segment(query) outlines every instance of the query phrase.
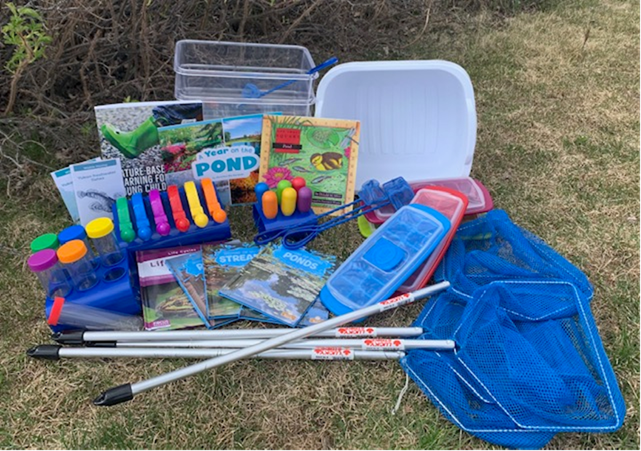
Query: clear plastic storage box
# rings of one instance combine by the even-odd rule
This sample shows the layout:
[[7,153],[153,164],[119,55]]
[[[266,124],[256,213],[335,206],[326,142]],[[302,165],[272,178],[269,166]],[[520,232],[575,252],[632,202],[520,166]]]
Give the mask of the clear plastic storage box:
[[[175,97],[179,100],[201,100],[205,103],[204,114],[206,119],[261,113],[278,112],[288,115],[310,116],[315,97],[312,84],[319,74],[307,74],[315,65],[310,53],[305,47],[298,46],[189,40],[181,40],[176,43],[174,64],[175,78]],[[243,93],[248,84],[253,85],[262,93],[290,80],[297,80],[283,88],[258,98],[252,98]]]
[[[481,182],[470,177],[459,177],[447,179],[414,181],[409,183],[412,189],[416,194],[420,190],[427,187],[442,187],[455,190],[466,196],[469,202],[464,215],[471,215],[483,213],[493,209],[493,201],[488,191]],[[366,214],[366,218],[373,224],[381,224],[394,213],[392,209],[386,207]]]
[[460,224],[468,205],[468,200],[465,195],[458,191],[440,187],[426,187],[428,188],[419,189],[411,203],[423,205],[431,208],[443,214],[450,222],[451,226],[446,236],[438,245],[423,264],[399,287],[397,291],[403,293],[407,293],[415,291],[425,286],[433,274],[437,266],[441,260],[456,232]]

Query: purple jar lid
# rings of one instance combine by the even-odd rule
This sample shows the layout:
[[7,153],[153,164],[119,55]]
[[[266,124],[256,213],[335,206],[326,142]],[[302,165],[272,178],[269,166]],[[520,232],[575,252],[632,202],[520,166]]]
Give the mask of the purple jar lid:
[[39,272],[44,271],[54,266],[58,261],[57,255],[55,250],[49,249],[45,249],[35,253],[29,257],[28,261],[28,265],[33,272]]

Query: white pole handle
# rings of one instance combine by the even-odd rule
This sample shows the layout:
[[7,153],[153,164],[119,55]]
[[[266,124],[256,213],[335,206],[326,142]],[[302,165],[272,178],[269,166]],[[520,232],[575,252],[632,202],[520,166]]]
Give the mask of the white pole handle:
[[[454,340],[411,340],[396,338],[368,338],[366,339],[314,339],[300,340],[282,345],[278,349],[286,348],[293,349],[306,349],[318,347],[344,347],[365,350],[388,350],[392,351],[399,350],[424,349],[433,350],[452,350],[456,347]],[[169,348],[246,348],[263,342],[263,340],[194,340],[188,341],[181,341],[128,342],[118,342],[115,347],[122,348],[142,348],[146,347]]]
[[[207,330],[146,331],[64,331],[53,334],[52,338],[60,344],[66,344],[81,345],[87,343],[110,342],[126,342],[160,341],[169,340],[174,341],[193,340],[228,339],[260,339],[271,338],[292,332],[292,328],[280,328],[276,329],[231,329]],[[414,337],[423,334],[423,329],[419,327],[365,327],[344,327],[336,328],[314,334],[313,337],[320,338],[353,338],[388,337]]]
[[[229,354],[237,350],[224,348],[210,349],[158,348],[103,348],[63,347],[59,345],[41,345],[28,350],[28,355],[33,357],[54,360],[62,358],[210,358]],[[338,347],[318,347],[307,349],[282,349],[266,351],[251,357],[255,358],[274,359],[334,360],[398,360],[406,354],[400,351],[364,351]]]

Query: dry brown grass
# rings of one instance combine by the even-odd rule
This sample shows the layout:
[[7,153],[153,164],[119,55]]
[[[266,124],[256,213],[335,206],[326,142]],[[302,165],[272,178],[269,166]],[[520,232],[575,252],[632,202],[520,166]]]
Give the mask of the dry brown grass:
[[[559,434],[549,445],[550,449],[616,449],[639,448],[639,123],[638,2],[601,2],[574,2],[518,16],[498,24],[494,15],[481,14],[450,24],[444,32],[425,36],[412,47],[393,54],[401,58],[442,58],[458,62],[470,72],[476,91],[479,133],[473,173],[490,189],[497,207],[507,210],[515,222],[537,233],[586,272],[597,289],[592,309],[629,409],[623,429],[613,434]],[[492,448],[448,423],[412,383],[396,417],[389,413],[404,382],[404,374],[396,363],[239,362],[139,396],[133,402],[110,409],[95,409],[88,401],[104,388],[149,377],[184,365],[184,361],[68,361],[48,363],[26,359],[23,352],[28,346],[47,341],[47,329],[42,318],[40,290],[23,266],[29,240],[42,232],[63,227],[62,206],[50,200],[55,194],[46,174],[24,186],[31,202],[28,213],[16,196],[2,206],[6,216],[0,224],[0,289],[4,296],[0,301],[0,447],[109,448],[402,448],[447,449]],[[344,258],[361,242],[354,224],[347,224],[320,236],[313,247]],[[420,305],[374,317],[371,324],[407,325],[419,314]],[[245,240],[254,235],[248,209],[238,208],[230,213],[234,235]],[[142,94],[149,97],[172,91],[166,80],[163,85]],[[142,89],[131,81],[124,89]],[[54,154],[63,147],[55,146],[48,151]]]
[[[92,108],[96,105],[122,102],[126,100],[163,100],[173,98],[173,53],[175,41],[182,39],[220,40],[304,45],[309,48],[317,62],[336,55],[342,61],[378,58],[401,58],[408,46],[433,30],[446,29],[478,10],[489,10],[498,15],[514,11],[509,0],[458,0],[447,2],[428,0],[363,0],[356,2],[337,0],[244,0],[184,2],[103,0],[88,2],[80,0],[35,0],[27,3],[42,14],[52,41],[47,48],[46,57],[28,65],[18,83],[19,93],[13,116],[0,117],[0,183],[12,182],[6,187],[9,194],[28,190],[34,175],[52,166],[67,164],[88,157],[97,139]],[[8,100],[12,74],[2,68],[0,72],[0,108],[4,108]],[[14,50],[13,46],[0,44],[0,62],[6,62]],[[6,23],[9,15],[8,8],[0,7],[0,24]],[[520,1],[520,9],[538,4],[541,0]]]
[[[316,60],[320,61],[335,55],[342,59],[358,60],[370,56],[374,49],[383,49],[391,58],[423,35],[428,11],[430,28],[447,25],[451,18],[484,9],[500,12],[510,12],[508,0],[459,0],[443,3],[430,0],[367,0],[356,2],[336,0],[247,0],[187,2],[152,1],[148,2],[59,0],[41,0],[31,3],[43,16],[53,41],[48,47],[47,58],[30,65],[20,83],[21,89],[17,112],[29,107],[35,115],[48,115],[65,119],[98,104],[119,102],[128,97],[139,100],[165,99],[173,96],[173,50],[175,41],[183,39],[223,40],[303,45],[313,50]],[[10,73],[2,72],[0,76],[0,98],[5,99],[8,93]],[[0,60],[7,60],[13,48],[0,46]],[[5,23],[9,10],[3,7],[0,11],[0,23]],[[527,0],[522,7],[539,4],[541,0]]]

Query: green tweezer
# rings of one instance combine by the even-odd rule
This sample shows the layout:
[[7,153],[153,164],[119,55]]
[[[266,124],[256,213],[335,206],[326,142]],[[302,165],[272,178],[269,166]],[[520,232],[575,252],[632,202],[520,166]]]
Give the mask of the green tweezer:
[[136,234],[133,228],[130,216],[128,201],[126,197],[121,197],[116,200],[116,206],[118,217],[118,223],[120,234],[122,240],[128,243],[132,241],[136,238]]

